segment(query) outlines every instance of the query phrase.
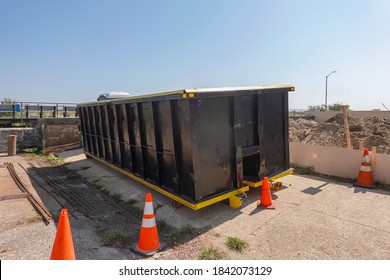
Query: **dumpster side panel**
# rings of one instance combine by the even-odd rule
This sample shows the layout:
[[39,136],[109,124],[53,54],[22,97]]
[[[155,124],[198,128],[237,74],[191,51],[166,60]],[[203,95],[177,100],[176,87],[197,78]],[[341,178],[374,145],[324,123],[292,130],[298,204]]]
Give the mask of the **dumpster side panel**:
[[101,105],[102,113],[102,118],[103,134],[104,140],[105,158],[108,162],[112,163],[113,159],[112,152],[112,148],[110,139],[110,131],[109,127],[110,123],[108,120],[107,107],[107,105],[103,105],[102,107]]
[[157,184],[159,183],[159,171],[157,159],[157,150],[155,136],[155,128],[152,102],[147,102],[143,103],[138,103],[142,111],[142,118],[140,118],[141,126],[141,139],[143,150],[145,173],[145,178],[151,181],[152,183]]
[[144,167],[142,151],[141,136],[139,118],[138,107],[136,103],[133,103],[128,105],[127,111],[128,115],[127,117],[128,121],[129,139],[130,137],[131,151],[133,156],[132,158],[133,170],[134,174],[142,178],[145,178],[144,171]]
[[106,150],[108,149],[104,135],[104,129],[105,129],[103,125],[104,125],[103,110],[102,106],[97,106],[97,117],[99,124],[100,146],[100,157],[106,160],[107,158],[106,154]]
[[290,162],[289,143],[289,111],[288,107],[289,97],[288,92],[285,92],[283,96],[283,114],[284,112],[283,120],[284,140],[284,160],[285,160],[284,164],[284,169],[286,170],[290,168]]
[[235,120],[235,127],[237,146],[244,148],[258,145],[257,130],[257,114],[255,114],[257,111],[257,95],[244,95],[242,96],[235,96],[234,99],[235,106],[234,110]]
[[191,200],[195,200],[195,195],[193,175],[193,153],[191,123],[191,119],[189,101],[185,99],[181,99],[172,101],[172,120],[174,135],[174,142],[176,159],[176,163],[178,174],[178,178],[179,190],[178,195],[181,195]]
[[120,152],[122,160],[122,168],[128,171],[132,170],[131,160],[131,156],[129,142],[129,137],[127,121],[126,106],[125,104],[120,104],[116,105],[116,115],[118,119],[118,130],[119,138]]
[[116,114],[115,105],[108,105],[107,108],[108,116],[108,120],[110,135],[110,142],[113,154],[113,163],[118,166],[121,166],[120,149],[119,145],[118,128],[118,122]]
[[259,148],[258,125],[258,106],[257,104],[258,92],[246,95],[236,96],[234,98],[235,134],[238,156],[239,157],[241,156],[243,170],[238,174],[248,180],[254,181],[258,180],[259,162]]
[[130,162],[129,165],[130,171],[135,174],[138,173],[134,170],[136,170],[136,145],[135,136],[133,131],[134,119],[134,113],[131,107],[131,104],[123,104],[125,108],[126,127],[125,130],[126,130],[128,135],[124,137],[128,139],[128,144],[127,144],[129,151],[128,151],[130,156],[129,157]]
[[84,120],[85,120],[85,125],[86,143],[87,151],[91,153],[93,153],[92,146],[92,142],[90,130],[90,124],[88,116],[88,108],[83,108],[82,112]]
[[91,152],[91,153],[95,154],[95,152],[93,142],[93,137],[92,126],[92,122],[90,118],[90,106],[89,108],[85,108],[85,116],[87,120],[87,125],[88,141],[88,145]]
[[96,122],[95,122],[93,110],[94,110],[94,106],[92,106],[87,108],[88,119],[90,124],[90,129],[92,145],[93,154],[98,155],[97,135],[96,132]]
[[288,131],[286,127],[285,120],[286,119],[285,104],[287,93],[283,92],[278,93],[268,94],[267,95],[263,94],[258,95],[258,104],[259,130],[260,162],[259,177],[269,176],[288,169],[288,165],[286,165],[286,149],[288,149],[288,141],[286,144],[286,133],[288,136]]
[[96,155],[100,158],[104,158],[104,153],[103,144],[101,119],[100,110],[100,106],[94,106],[94,115],[96,130],[97,138],[97,142],[98,146],[97,147],[98,151],[98,155]]
[[191,112],[193,139],[193,157],[195,184],[195,201],[200,200],[210,195],[225,191],[233,188],[233,182],[232,173],[236,173],[232,169],[232,152],[232,148],[234,137],[233,125],[231,124],[229,115],[233,114],[233,110],[229,97],[222,97],[220,98],[212,98],[191,100]]
[[79,107],[78,109],[78,113],[80,120],[80,128],[82,136],[82,143],[85,151],[88,152],[87,136],[86,127],[86,120],[84,116],[84,108],[86,107]]
[[171,101],[162,101],[160,102],[155,102],[153,103],[155,115],[156,142],[158,153],[158,160],[160,172],[160,185],[164,188],[169,190],[175,193],[179,193],[178,182],[178,178],[175,155],[173,126],[171,112]]

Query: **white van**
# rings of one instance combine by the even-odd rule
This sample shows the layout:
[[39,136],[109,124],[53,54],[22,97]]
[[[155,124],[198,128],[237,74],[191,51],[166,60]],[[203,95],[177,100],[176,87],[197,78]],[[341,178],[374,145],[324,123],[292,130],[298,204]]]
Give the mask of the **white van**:
[[118,92],[112,91],[114,92],[109,92],[103,93],[98,96],[97,101],[100,101],[110,99],[114,99],[130,97],[131,95],[129,93],[125,92]]

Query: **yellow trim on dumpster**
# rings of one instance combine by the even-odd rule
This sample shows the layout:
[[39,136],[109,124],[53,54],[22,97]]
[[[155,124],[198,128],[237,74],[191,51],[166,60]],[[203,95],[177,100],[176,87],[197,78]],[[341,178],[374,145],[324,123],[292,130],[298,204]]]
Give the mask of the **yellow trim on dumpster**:
[[191,98],[195,97],[195,94],[194,93],[190,93],[188,94],[189,98]]
[[187,94],[183,93],[185,94],[182,94],[182,98],[187,98]]
[[[274,181],[278,179],[288,175],[293,174],[293,170],[291,167],[289,170],[285,171],[274,176],[268,178],[270,181]],[[244,181],[244,185],[245,184],[253,188],[256,188],[262,186],[263,182],[262,180],[257,182]]]
[[109,163],[102,159],[95,156],[88,152],[85,152],[86,155],[96,160],[129,177],[153,189],[174,200],[194,210],[198,210],[205,207],[229,198],[233,196],[239,195],[249,190],[249,186],[245,186],[241,188],[209,199],[195,204],[189,202],[181,198],[180,197],[162,189],[158,186],[146,181],[143,179],[138,177],[133,174],[122,169],[110,163]]

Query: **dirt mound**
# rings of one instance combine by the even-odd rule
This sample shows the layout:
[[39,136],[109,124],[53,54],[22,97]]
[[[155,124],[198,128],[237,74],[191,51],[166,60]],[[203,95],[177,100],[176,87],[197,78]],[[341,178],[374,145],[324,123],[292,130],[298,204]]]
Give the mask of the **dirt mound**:
[[[340,113],[323,123],[318,123],[312,120],[300,119],[290,119],[289,124],[290,124],[289,135],[290,141],[317,145],[339,147],[346,147],[346,139],[344,126],[343,115]],[[383,119],[376,117],[370,117],[364,118],[352,116],[348,116],[352,144],[353,148],[357,149],[359,145],[359,141],[363,141],[365,147],[370,149],[376,145],[378,153],[383,153],[390,154],[390,118]]]

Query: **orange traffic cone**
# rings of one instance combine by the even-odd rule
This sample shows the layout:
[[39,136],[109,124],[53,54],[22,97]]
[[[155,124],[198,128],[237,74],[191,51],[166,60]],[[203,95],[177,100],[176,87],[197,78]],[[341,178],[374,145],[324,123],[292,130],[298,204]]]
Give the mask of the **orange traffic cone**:
[[272,204],[272,200],[269,183],[268,178],[269,177],[264,177],[263,180],[262,188],[261,193],[261,197],[259,202],[257,206],[258,208],[275,209],[274,205]]
[[50,260],[76,260],[75,253],[72,238],[71,230],[68,215],[67,209],[62,209],[55,238],[51,255]]
[[373,182],[373,178],[372,171],[371,167],[370,156],[367,149],[364,149],[364,151],[360,169],[357,181],[354,185],[360,187],[370,188],[374,188],[375,186]]
[[138,253],[145,256],[150,256],[154,254],[162,249],[162,245],[159,240],[157,227],[156,224],[151,193],[147,193],[146,198],[141,227],[140,232],[139,240],[137,244],[133,245],[130,249],[134,252]]

